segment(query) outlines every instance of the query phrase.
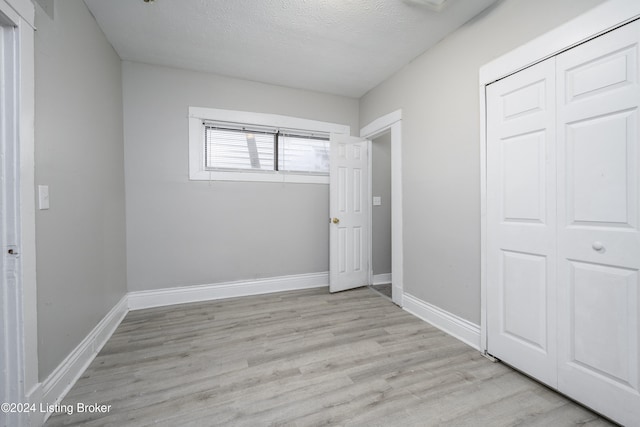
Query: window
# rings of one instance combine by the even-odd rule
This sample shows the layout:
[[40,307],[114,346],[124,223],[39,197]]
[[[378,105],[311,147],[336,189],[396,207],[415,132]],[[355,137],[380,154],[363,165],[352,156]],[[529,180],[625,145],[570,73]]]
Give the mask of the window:
[[278,153],[278,170],[284,171],[316,173],[328,175],[329,171],[329,137],[324,137],[304,136],[284,133],[279,135]]
[[204,122],[205,132],[204,136],[205,164],[205,170],[220,170],[283,171],[297,173],[309,173],[327,175],[329,171],[329,136],[318,134],[305,134],[299,131],[269,130],[254,128],[247,126],[235,128],[231,125],[223,123],[211,124]]
[[205,166],[206,170],[225,169],[235,169],[265,171],[275,170],[275,153],[274,146],[276,139],[274,133],[263,132],[238,129],[230,129],[223,127],[205,125],[204,147],[205,151]]
[[272,182],[317,183],[329,184],[329,141],[331,133],[350,134],[349,126],[276,115],[191,107],[189,111],[189,176],[191,180],[271,181]]

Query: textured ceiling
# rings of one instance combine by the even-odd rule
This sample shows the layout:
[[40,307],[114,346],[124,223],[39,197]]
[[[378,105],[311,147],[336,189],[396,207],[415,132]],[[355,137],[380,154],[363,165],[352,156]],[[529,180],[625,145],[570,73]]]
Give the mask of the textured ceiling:
[[420,4],[420,0],[157,0],[147,3],[142,0],[84,0],[121,59],[209,72],[260,82],[356,97],[360,97],[496,0],[449,0],[441,11],[437,12]]

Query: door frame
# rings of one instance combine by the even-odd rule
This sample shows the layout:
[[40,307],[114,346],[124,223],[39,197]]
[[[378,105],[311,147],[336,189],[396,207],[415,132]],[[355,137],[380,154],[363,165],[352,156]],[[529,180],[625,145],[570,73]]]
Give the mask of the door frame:
[[[360,130],[360,137],[371,140],[387,132],[391,133],[391,187],[392,201],[391,205],[392,215],[392,288],[392,301],[399,306],[403,308],[403,239],[402,186],[402,110],[399,109],[374,120]],[[372,275],[373,255],[372,245],[369,244],[369,284],[372,284],[373,279]],[[372,203],[372,170],[369,174],[369,203]],[[370,243],[372,236],[372,209],[370,209],[369,232]]]
[[[14,374],[9,380],[14,382],[5,389],[11,402],[40,404],[41,398],[41,390],[38,374],[36,274],[35,253],[35,177],[34,134],[35,99],[34,30],[35,6],[30,0],[0,0],[0,13],[3,17],[3,26],[14,27],[11,31],[14,39],[11,55],[15,64],[14,68],[15,74],[12,84],[15,90],[15,99],[7,105],[11,112],[14,136],[4,143],[11,144],[16,156],[8,162],[17,177],[9,190],[16,195],[13,198],[15,205],[5,211],[3,206],[2,215],[10,214],[15,225],[19,238],[17,249],[20,255],[19,261],[16,265],[16,288],[14,292],[8,293],[0,308],[11,323],[2,343],[4,349],[13,348],[8,360],[10,368]],[[16,425],[39,425],[43,419],[42,415],[37,413],[23,413],[10,421]],[[5,256],[3,247],[1,256]]]
[[480,347],[483,352],[487,352],[487,242],[487,167],[486,163],[487,133],[486,86],[508,76],[612,30],[640,17],[640,3],[635,0],[609,0],[551,31],[482,66],[479,71],[480,127],[480,154],[481,234],[481,336]]

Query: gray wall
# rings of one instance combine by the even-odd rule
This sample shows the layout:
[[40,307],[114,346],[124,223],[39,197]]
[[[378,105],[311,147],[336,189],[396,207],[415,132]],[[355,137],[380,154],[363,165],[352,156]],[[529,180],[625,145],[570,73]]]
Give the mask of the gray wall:
[[126,293],[125,226],[121,62],[82,1],[56,1],[53,21],[36,4],[35,61],[36,118],[35,129],[36,183],[50,185],[50,210],[36,210],[38,330],[39,375],[42,380],[71,352]]
[[128,289],[133,291],[328,271],[328,185],[188,181],[188,106],[195,106],[278,114],[350,125],[352,133],[358,133],[358,103],[355,99],[263,84],[208,74],[124,61],[123,66],[127,216]]
[[480,175],[478,69],[484,64],[599,4],[602,0],[510,0],[501,1],[451,35],[360,99],[360,122],[363,126],[378,117],[401,108],[403,113],[403,161],[404,291],[477,324],[480,320]]
[[391,133],[387,133],[375,138],[372,142],[372,195],[381,197],[382,204],[379,206],[372,206],[372,241],[373,271],[374,275],[381,274],[387,274],[392,272],[391,239],[391,139]]

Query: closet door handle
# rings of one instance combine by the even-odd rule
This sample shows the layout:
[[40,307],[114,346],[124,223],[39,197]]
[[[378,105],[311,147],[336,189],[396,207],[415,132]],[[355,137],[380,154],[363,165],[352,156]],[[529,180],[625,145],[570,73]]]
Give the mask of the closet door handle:
[[604,250],[604,246],[602,242],[598,241],[594,241],[592,244],[592,248],[596,251],[600,252]]

